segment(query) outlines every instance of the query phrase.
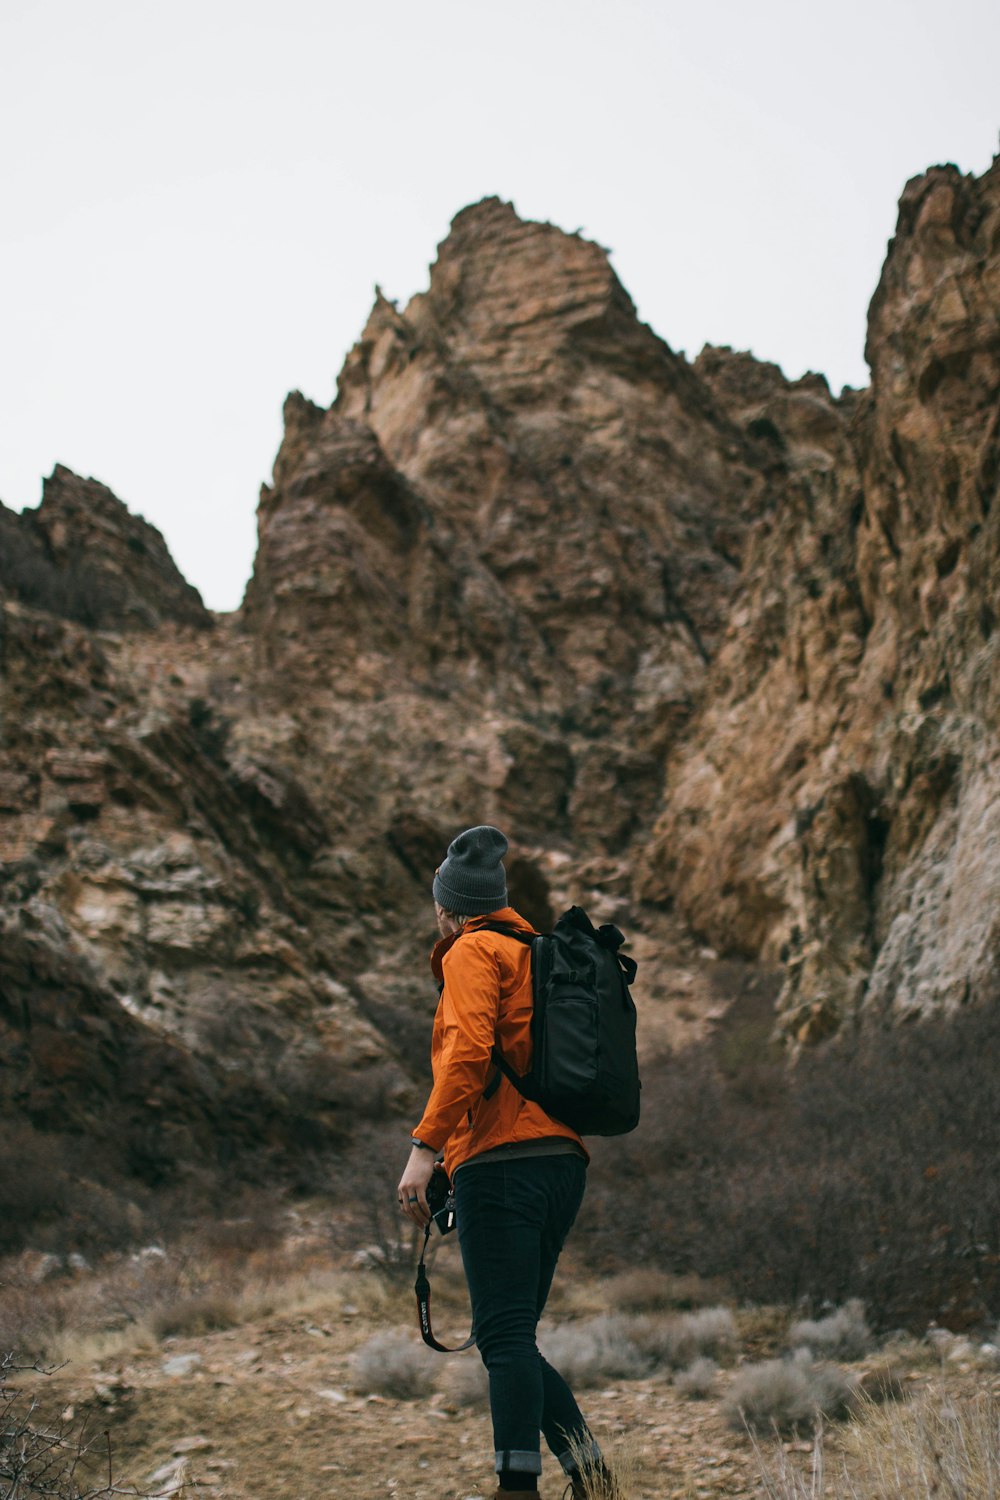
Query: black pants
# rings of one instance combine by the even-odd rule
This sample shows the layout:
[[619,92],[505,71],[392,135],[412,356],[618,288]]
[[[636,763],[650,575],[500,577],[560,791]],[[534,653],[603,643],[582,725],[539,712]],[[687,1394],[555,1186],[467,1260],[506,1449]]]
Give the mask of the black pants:
[[535,1330],[547,1299],[558,1258],[583,1197],[587,1169],[582,1158],[569,1154],[470,1163],[455,1173],[457,1228],[471,1300],[478,1348],[488,1372],[497,1472],[541,1473],[540,1432],[567,1472],[572,1471],[571,1444],[599,1456],[583,1417],[565,1380],[539,1355]]

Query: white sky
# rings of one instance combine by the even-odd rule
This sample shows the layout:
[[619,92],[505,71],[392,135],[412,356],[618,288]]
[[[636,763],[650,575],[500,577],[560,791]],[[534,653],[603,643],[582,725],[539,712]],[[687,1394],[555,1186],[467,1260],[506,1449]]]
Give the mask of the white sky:
[[0,34],[0,500],[17,509],[39,503],[42,477],[59,461],[104,483],[162,530],[181,569],[216,610],[236,607],[253,563],[256,499],[281,439],[281,402],[292,387],[328,405],[343,358],[365,324],[376,282],[402,303],[427,284],[427,269],[457,210],[489,193],[512,200],[523,217],[546,219],[605,244],[644,321],[692,359],[705,342],[726,343],[779,363],[790,377],[818,368],[835,386],[865,384],[864,324],[905,180],[939,161],[979,174],[990,165],[1000,124],[1000,3],[988,0],[600,0],[1,0]]

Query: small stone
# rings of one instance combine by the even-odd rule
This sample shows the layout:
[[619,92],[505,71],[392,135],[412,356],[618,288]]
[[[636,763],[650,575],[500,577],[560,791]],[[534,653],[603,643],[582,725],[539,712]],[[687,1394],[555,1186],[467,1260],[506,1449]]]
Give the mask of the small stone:
[[196,1353],[192,1353],[170,1357],[162,1363],[162,1373],[172,1377],[183,1377],[192,1373],[203,1364],[202,1356]]

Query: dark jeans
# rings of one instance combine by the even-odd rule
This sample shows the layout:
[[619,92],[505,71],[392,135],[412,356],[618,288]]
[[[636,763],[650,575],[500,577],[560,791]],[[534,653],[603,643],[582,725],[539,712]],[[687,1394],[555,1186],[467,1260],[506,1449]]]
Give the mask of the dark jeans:
[[558,1257],[581,1204],[586,1178],[585,1161],[574,1155],[541,1156],[470,1163],[455,1173],[457,1229],[470,1293],[477,1345],[488,1372],[497,1470],[541,1473],[540,1431],[567,1471],[573,1467],[568,1452],[572,1440],[591,1449],[592,1439],[568,1384],[540,1355],[535,1340],[537,1324],[546,1303]]

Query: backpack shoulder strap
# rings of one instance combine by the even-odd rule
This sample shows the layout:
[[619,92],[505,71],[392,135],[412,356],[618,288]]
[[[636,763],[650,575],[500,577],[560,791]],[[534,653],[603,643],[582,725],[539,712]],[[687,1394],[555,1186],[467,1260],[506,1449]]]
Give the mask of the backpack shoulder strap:
[[536,937],[540,935],[532,931],[528,932],[510,925],[497,922],[486,922],[471,931],[492,931],[513,938],[529,946],[533,943]]

